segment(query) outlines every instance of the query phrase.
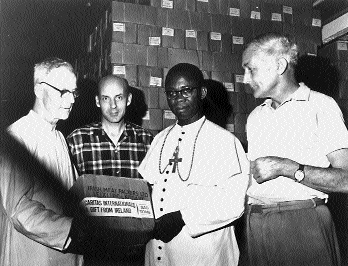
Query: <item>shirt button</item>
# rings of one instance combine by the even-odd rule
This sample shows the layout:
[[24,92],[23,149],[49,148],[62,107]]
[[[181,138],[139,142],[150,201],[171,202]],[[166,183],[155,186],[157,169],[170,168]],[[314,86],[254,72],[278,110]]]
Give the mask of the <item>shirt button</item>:
[[157,248],[161,250],[163,248],[161,246],[157,246],[159,247]]
[[165,199],[161,198],[160,201],[163,201]]
[[163,208],[160,208],[160,211],[163,211]]
[[185,132],[182,132],[180,133],[185,134]]
[[179,141],[182,141],[181,137],[180,139],[179,137]]
[[166,171],[166,174],[169,174],[169,171]]
[[158,260],[161,260],[161,257],[157,257]]
[[164,182],[167,182],[167,179],[164,179]]
[[164,188],[161,190],[164,192],[167,190]]

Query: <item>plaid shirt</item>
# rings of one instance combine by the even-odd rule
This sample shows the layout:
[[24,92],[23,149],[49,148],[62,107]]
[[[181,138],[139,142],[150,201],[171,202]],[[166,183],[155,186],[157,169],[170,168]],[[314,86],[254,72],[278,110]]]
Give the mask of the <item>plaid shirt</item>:
[[107,175],[111,176],[135,178],[140,178],[137,170],[139,165],[145,156],[153,139],[153,135],[141,127],[127,122],[125,129],[121,135],[118,143],[114,144],[104,130],[103,130],[101,122],[90,124],[75,130],[66,138],[75,164],[78,170],[80,175],[85,174]]

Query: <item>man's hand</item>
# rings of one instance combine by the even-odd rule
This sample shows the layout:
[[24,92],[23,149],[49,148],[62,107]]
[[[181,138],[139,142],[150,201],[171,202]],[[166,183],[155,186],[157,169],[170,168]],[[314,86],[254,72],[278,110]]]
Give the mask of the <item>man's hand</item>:
[[251,162],[251,173],[254,179],[260,184],[267,181],[277,178],[279,176],[283,176],[292,177],[298,167],[298,163],[295,162],[289,159],[282,158],[273,156],[269,156],[267,157],[261,157]]
[[177,212],[173,212],[166,214],[155,220],[154,237],[155,239],[160,240],[166,243],[170,242],[173,238],[179,234],[185,224],[182,218],[180,211],[175,211]]

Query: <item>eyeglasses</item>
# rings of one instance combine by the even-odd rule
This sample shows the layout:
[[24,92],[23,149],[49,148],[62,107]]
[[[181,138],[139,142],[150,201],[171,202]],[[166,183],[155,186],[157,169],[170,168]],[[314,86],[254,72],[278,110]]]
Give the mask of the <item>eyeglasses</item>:
[[177,90],[166,90],[165,92],[168,99],[172,99],[178,96],[178,94],[186,98],[192,96],[193,92],[195,89],[199,89],[201,87],[185,87],[180,90],[176,91]]
[[50,84],[45,82],[41,82],[38,84],[42,84],[42,83],[47,85],[59,92],[60,92],[62,98],[70,93],[72,94],[74,98],[76,98],[80,95],[79,94],[77,90],[73,91],[67,90],[65,89],[61,90]]

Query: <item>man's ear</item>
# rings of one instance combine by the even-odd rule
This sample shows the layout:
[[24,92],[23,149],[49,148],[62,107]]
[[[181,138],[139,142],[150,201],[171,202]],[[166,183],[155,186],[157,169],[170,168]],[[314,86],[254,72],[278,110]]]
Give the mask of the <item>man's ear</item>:
[[100,103],[98,95],[95,96],[96,106],[100,108]]
[[34,91],[36,98],[40,99],[44,98],[43,97],[44,90],[42,85],[40,84],[35,84],[34,89]]
[[207,93],[207,88],[206,87],[202,87],[201,90],[201,98],[202,100],[206,97]]
[[131,103],[132,99],[132,93],[128,93],[127,101],[127,105],[128,107]]
[[281,75],[287,70],[288,66],[288,61],[283,57],[282,57],[278,59],[278,73]]

